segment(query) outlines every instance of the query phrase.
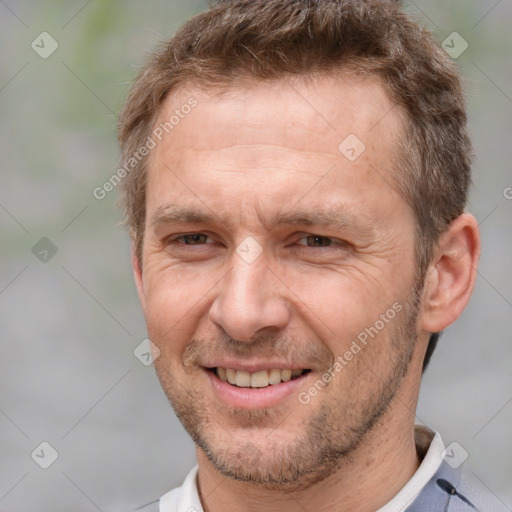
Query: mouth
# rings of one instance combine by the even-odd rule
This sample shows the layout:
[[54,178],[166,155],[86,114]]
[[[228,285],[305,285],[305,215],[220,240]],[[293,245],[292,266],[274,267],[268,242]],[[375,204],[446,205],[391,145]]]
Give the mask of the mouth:
[[243,388],[265,388],[278,385],[284,383],[295,380],[312,371],[308,369],[279,369],[277,368],[265,369],[254,372],[221,367],[217,367],[206,369],[215,375],[222,381],[234,387]]

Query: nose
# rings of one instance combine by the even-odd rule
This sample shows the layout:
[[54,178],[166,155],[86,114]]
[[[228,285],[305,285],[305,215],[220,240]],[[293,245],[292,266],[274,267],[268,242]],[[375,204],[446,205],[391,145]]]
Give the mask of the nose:
[[286,296],[286,286],[269,267],[265,257],[261,257],[249,264],[235,253],[232,260],[232,269],[219,284],[220,289],[210,309],[209,319],[234,340],[249,342],[264,330],[271,330],[282,329],[288,324],[290,317],[289,305]]

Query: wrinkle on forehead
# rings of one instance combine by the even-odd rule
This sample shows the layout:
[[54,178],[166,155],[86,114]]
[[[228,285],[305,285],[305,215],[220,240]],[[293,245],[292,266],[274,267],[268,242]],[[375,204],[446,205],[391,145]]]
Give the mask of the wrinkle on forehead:
[[[286,147],[297,150],[303,149],[305,140],[317,151],[336,155],[339,143],[351,132],[363,139],[368,149],[379,143],[390,144],[403,127],[401,109],[389,98],[382,84],[376,77],[351,79],[347,86],[347,81],[335,75],[307,81],[301,77],[284,79],[272,82],[251,81],[247,80],[226,90],[218,91],[214,88],[206,92],[197,88],[183,88],[175,92],[167,98],[158,122],[163,122],[192,96],[197,99],[198,105],[175,129],[190,147],[199,150],[204,149],[219,150],[233,144],[242,145],[249,143],[257,145],[261,143],[283,145],[280,141],[286,140]],[[222,133],[234,126],[243,127],[243,133],[232,133],[228,142]],[[172,147],[172,131],[168,138]]]
[[306,149],[300,151],[276,144],[233,144],[217,150],[184,148],[178,153],[173,153],[172,169],[183,175],[205,168],[214,173],[232,173],[260,178],[264,171],[270,171],[274,174],[281,174],[288,179],[294,175],[306,175],[319,178],[323,176],[339,163],[339,156],[331,153],[311,151]]

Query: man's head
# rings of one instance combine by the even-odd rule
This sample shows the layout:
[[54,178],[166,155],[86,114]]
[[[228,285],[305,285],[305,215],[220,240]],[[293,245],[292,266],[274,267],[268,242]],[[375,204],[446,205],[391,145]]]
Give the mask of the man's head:
[[479,243],[474,219],[463,213],[469,184],[471,152],[459,79],[453,65],[425,32],[413,24],[392,1],[328,0],[316,1],[237,0],[218,3],[186,24],[139,75],[120,118],[120,135],[124,161],[135,162],[123,183],[123,200],[134,243],[133,267],[150,337],[161,352],[155,364],[161,382],[180,419],[212,465],[227,476],[273,486],[323,477],[361,446],[378,424],[398,427],[411,422],[429,335],[447,327],[464,308],[473,285]]

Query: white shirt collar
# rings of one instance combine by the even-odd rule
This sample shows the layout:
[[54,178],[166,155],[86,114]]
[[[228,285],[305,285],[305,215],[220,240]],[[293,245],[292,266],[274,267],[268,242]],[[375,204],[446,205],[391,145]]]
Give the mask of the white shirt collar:
[[442,461],[442,454],[444,450],[444,444],[438,432],[436,432],[433,437],[427,452],[420,465],[412,477],[393,499],[376,512],[403,512],[418,496],[437,471]]
[[159,507],[159,512],[204,512],[200,501],[197,484],[197,480],[198,466],[195,466],[188,474],[182,486],[169,492],[160,498]]
[[[417,497],[438,469],[442,461],[442,453],[444,449],[444,445],[439,434],[436,432],[433,437],[427,452],[419,467],[413,476],[392,500],[378,510],[377,512],[403,512]],[[190,471],[182,486],[173,490],[161,497],[159,504],[159,512],[204,512],[200,501],[197,484],[198,465]]]

